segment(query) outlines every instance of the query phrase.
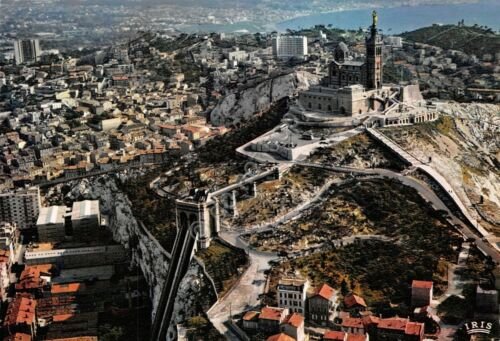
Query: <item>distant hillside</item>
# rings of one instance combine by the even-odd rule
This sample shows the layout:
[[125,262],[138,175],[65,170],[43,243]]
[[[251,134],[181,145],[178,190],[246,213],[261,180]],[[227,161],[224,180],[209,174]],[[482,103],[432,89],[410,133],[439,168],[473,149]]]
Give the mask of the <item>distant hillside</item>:
[[495,33],[491,29],[479,26],[437,25],[423,28],[410,32],[406,32],[400,35],[408,41],[423,43],[437,46],[446,49],[452,49],[462,51],[468,54],[474,54],[480,57],[487,53],[494,54],[500,51],[500,35]]

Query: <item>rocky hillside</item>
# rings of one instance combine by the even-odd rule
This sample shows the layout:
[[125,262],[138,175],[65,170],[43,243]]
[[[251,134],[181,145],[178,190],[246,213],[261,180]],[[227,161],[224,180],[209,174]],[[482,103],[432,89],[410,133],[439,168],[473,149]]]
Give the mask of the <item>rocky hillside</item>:
[[254,114],[268,110],[272,104],[283,98],[293,95],[298,90],[306,89],[311,85],[317,84],[319,80],[318,76],[313,75],[307,72],[297,71],[292,73],[269,79],[257,85],[238,92],[231,93],[224,97],[211,112],[210,116],[211,122],[215,125],[220,125],[233,126],[246,121]]
[[494,56],[500,49],[500,35],[495,33],[491,29],[474,26],[442,25],[434,25],[427,27],[418,29],[414,31],[402,33],[402,36],[405,40],[415,42],[428,44],[440,47],[444,49],[449,49],[461,51],[468,54],[474,54],[479,57],[483,57],[484,54],[490,54]]
[[411,127],[394,129],[390,128],[383,131],[395,140],[403,147],[422,161],[427,161],[431,157],[431,166],[445,176],[465,203],[470,206],[479,203],[482,196],[485,203],[477,206],[482,217],[481,223],[500,237],[500,105],[478,104],[465,104],[451,103],[443,108],[444,115],[435,123],[424,124]]

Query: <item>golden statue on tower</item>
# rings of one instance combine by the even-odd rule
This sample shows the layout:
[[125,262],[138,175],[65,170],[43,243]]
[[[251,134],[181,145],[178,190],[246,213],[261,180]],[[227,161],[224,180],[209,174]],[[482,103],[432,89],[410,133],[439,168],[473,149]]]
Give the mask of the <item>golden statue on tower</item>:
[[374,9],[372,13],[373,23],[373,27],[376,27],[377,26],[378,18],[377,12]]

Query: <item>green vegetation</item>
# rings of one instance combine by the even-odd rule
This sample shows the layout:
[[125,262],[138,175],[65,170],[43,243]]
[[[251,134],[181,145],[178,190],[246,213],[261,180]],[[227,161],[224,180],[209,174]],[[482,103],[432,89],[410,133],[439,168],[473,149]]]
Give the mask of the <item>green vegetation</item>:
[[326,36],[329,41],[343,41],[348,43],[352,42],[361,41],[364,39],[364,34],[362,30],[346,30],[338,28],[334,28],[332,24],[326,25],[315,25],[314,27],[297,30],[292,30],[288,29],[287,32],[292,35],[303,35],[309,38],[316,39],[319,37],[319,32],[322,31]]
[[487,53],[494,54],[500,50],[500,35],[494,33],[490,28],[478,26],[434,25],[429,27],[421,28],[411,32],[404,32],[401,36],[408,41],[423,43],[440,47],[444,49],[452,49],[461,51],[468,54],[473,54],[481,56]]
[[453,324],[457,324],[462,322],[468,317],[473,317],[473,311],[475,291],[476,285],[469,285],[464,288],[464,298],[453,295],[444,300],[437,308],[437,312],[441,319],[446,323]]
[[363,133],[350,138],[330,147],[320,148],[309,158],[311,162],[340,166],[350,166],[360,168],[366,168],[370,167],[385,168],[400,171],[404,169],[404,164],[389,151],[367,135]]
[[151,45],[156,48],[161,52],[173,52],[177,50],[189,47],[194,44],[200,41],[200,39],[196,34],[191,35],[184,33],[173,40],[169,39],[159,38],[153,41]]
[[415,78],[414,77],[409,69],[402,65],[397,65],[392,63],[388,63],[384,65],[383,72],[383,78],[384,82],[389,83],[393,83],[397,84],[401,81],[408,82]]
[[220,296],[224,295],[232,286],[239,276],[240,272],[238,271],[246,266],[248,261],[245,253],[243,250],[234,248],[221,243],[222,242],[216,240],[211,243],[209,248],[201,250],[196,254],[204,263],[208,272],[214,281],[218,292]]
[[267,112],[261,115],[253,117],[248,121],[242,124],[238,124],[237,128],[221,136],[217,136],[198,149],[199,161],[211,164],[236,160],[243,160],[243,157],[237,154],[236,149],[242,145],[252,140],[273,128],[280,122],[287,109],[287,99],[279,101]]
[[294,166],[278,180],[268,181],[262,183],[257,186],[257,196],[238,201],[237,205],[238,215],[231,223],[236,226],[247,226],[262,223],[270,220],[278,216],[282,216],[296,207],[306,200],[306,196],[312,196],[319,186],[323,186],[329,179],[333,179],[337,175],[320,169],[306,169],[302,167]]
[[98,328],[99,340],[112,341],[127,341],[129,340],[144,341],[150,340],[149,333],[151,325],[150,317],[151,307],[143,307],[120,314],[114,314],[110,312],[101,313],[99,319],[101,324]]
[[221,341],[225,339],[223,338],[213,326],[207,318],[202,316],[194,316],[187,320],[186,327],[188,329],[187,336],[187,340],[194,341]]
[[[338,249],[333,249],[285,262],[280,269],[273,269],[275,276],[282,271],[299,270],[316,284],[326,282],[336,288],[340,289],[344,280],[348,288],[365,297],[368,303],[380,313],[388,314],[394,312],[385,305],[389,302],[399,304],[400,313],[404,313],[409,300],[409,286],[412,279],[433,280],[435,284],[435,293],[439,295],[446,283],[447,263],[456,261],[457,248],[461,242],[461,238],[446,222],[442,212],[436,211],[413,189],[394,181],[382,179],[373,179],[346,185],[335,191],[336,198],[351,206],[348,210],[359,217],[346,217],[343,224],[335,222],[325,224],[325,213],[328,217],[336,212],[337,208],[331,209],[330,200],[293,223],[299,225],[311,225],[308,234],[314,236],[322,236],[327,240],[350,234],[361,225],[369,226],[371,233],[391,237],[392,241],[360,241]],[[288,245],[287,241],[281,242]]]
[[124,331],[122,327],[107,325],[108,324],[104,325],[99,328],[99,332],[100,334],[99,339],[105,341],[118,341],[125,340],[125,335]]
[[172,249],[176,234],[175,225],[175,204],[174,200],[169,198],[159,199],[149,191],[149,184],[157,174],[157,172],[151,172],[144,176],[127,180],[121,187],[121,188],[128,197],[131,202],[132,211],[135,217],[143,222],[148,229],[157,239],[162,246],[168,251]]
[[[267,112],[244,123],[239,128],[211,140],[196,150],[194,157],[183,162],[179,171],[174,172],[164,185],[177,185],[176,193],[180,194],[185,193],[192,188],[208,188],[227,184],[231,178],[239,174],[244,174],[245,159],[236,153],[236,148],[262,134],[278,124],[286,110],[286,100],[282,100]],[[149,184],[160,172],[160,168],[149,172],[145,175],[137,178],[129,179],[120,187],[127,195],[132,204],[133,215],[143,222],[148,229],[167,250],[171,250],[175,239],[175,203],[173,198],[158,199],[149,189]],[[172,157],[172,164],[167,167],[171,168],[179,160]],[[211,172],[207,171],[210,166]]]

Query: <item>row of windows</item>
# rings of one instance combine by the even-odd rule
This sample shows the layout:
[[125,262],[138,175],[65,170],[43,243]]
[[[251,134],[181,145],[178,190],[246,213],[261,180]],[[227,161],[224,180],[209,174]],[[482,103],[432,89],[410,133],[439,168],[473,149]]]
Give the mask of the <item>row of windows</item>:
[[322,100],[323,99],[327,98],[331,101],[334,99],[331,97],[318,96],[308,95],[302,95],[303,98],[316,99]]
[[301,302],[296,301],[280,300],[280,306],[293,306],[298,307],[302,306]]
[[359,81],[359,76],[354,76],[354,77],[351,75],[350,74],[347,78],[345,74],[342,74],[342,80],[344,80],[348,79],[348,81]]
[[302,294],[282,293],[281,291],[279,295],[280,297],[281,298],[300,299],[302,298]]
[[[318,110],[322,110],[322,105],[319,103],[317,107]],[[331,105],[328,105],[327,108],[328,111],[332,111],[332,109]],[[308,108],[311,109],[312,109],[312,104],[310,101],[308,104]]]

